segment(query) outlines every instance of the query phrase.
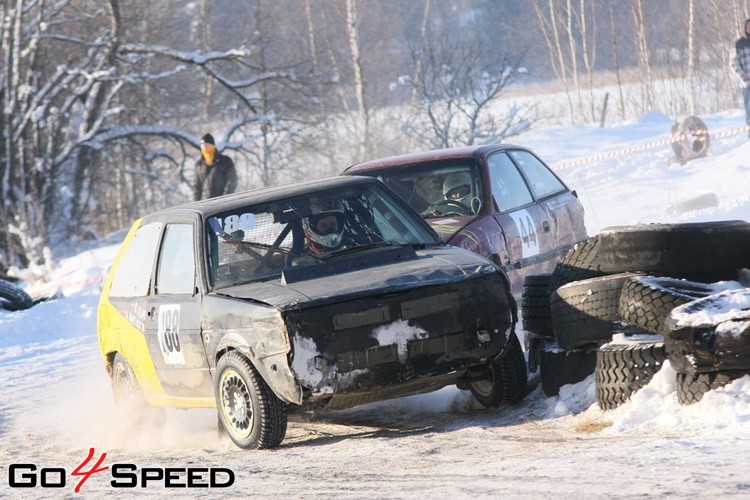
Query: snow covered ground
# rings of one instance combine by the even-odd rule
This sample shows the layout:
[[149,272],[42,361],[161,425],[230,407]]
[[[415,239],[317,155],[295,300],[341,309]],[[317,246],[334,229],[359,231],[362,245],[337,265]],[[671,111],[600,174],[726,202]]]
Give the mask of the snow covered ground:
[[[604,413],[596,404],[593,376],[579,384],[564,386],[559,397],[546,398],[538,387],[518,406],[493,410],[479,408],[470,395],[455,388],[314,417],[298,415],[291,418],[287,437],[280,448],[270,451],[242,451],[216,432],[216,414],[210,410],[169,411],[166,428],[126,431],[114,409],[109,383],[97,347],[95,324],[100,277],[113,258],[117,246],[108,246],[64,260],[52,273],[52,288],[61,290],[64,298],[41,303],[26,311],[0,313],[0,498],[85,498],[147,496],[346,498],[498,497],[617,498],[643,496],[727,498],[750,495],[750,376],[707,394],[700,403],[685,408],[677,403],[673,370],[667,365],[628,404]],[[513,141],[534,148],[577,191],[585,206],[590,235],[607,226],[651,222],[687,222],[750,218],[750,144],[745,133],[730,133],[713,142],[709,156],[683,165],[668,162],[673,153],[666,141],[672,121],[664,115],[651,114],[633,123],[607,127],[583,126],[537,130]],[[113,488],[109,472],[91,474],[74,494],[81,478],[70,475],[94,448],[94,454],[83,470],[90,470],[105,452],[101,467],[129,463],[138,468],[225,468],[234,472],[234,484],[224,488],[164,488],[164,481],[149,481],[146,487]],[[30,477],[44,478],[48,486],[60,484],[65,470],[63,487],[10,489],[9,465],[21,463],[37,465]],[[703,117],[713,135],[743,127],[745,118],[738,111]],[[614,150],[623,153],[609,159],[606,154]]]

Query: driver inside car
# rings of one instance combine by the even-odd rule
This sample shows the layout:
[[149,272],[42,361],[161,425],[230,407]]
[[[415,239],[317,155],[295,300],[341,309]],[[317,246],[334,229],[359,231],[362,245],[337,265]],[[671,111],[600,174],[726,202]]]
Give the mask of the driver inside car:
[[344,210],[341,201],[337,200],[334,200],[320,204],[312,204],[311,209],[312,215],[302,219],[302,225],[306,240],[306,248],[312,253],[316,255],[320,255],[328,253],[338,249],[342,245],[344,233]]
[[470,205],[472,196],[471,189],[472,179],[468,171],[461,171],[452,173],[445,178],[443,185],[443,195],[446,200],[458,203],[468,208]]
[[443,199],[432,205],[427,212],[437,216],[454,214],[459,215],[471,214],[474,210],[472,206],[475,197],[472,191],[472,177],[470,173],[464,170],[450,173],[444,180],[442,189]]

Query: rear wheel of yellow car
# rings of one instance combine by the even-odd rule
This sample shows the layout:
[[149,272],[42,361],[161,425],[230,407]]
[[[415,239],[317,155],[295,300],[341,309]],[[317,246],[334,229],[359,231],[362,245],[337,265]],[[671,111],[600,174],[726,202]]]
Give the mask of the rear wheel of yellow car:
[[273,392],[247,359],[235,351],[231,351],[221,357],[217,364],[215,391],[217,408],[220,421],[229,436],[238,447],[249,449],[267,449],[277,447],[285,437],[287,425],[287,407]]
[[148,425],[155,426],[163,425],[165,418],[165,409],[151,406],[147,403],[136,377],[131,367],[124,357],[118,353],[113,357],[112,374],[112,388],[116,406],[119,412],[125,415],[131,425],[136,426]]

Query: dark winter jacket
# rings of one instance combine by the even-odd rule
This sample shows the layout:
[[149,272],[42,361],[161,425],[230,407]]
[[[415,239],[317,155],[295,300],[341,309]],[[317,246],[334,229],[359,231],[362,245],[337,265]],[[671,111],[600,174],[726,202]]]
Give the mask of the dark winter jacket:
[[217,152],[213,166],[207,166],[202,156],[195,164],[196,177],[193,189],[195,200],[205,199],[232,193],[235,191],[237,184],[237,177],[235,167],[233,161],[227,156]]
[[734,69],[746,85],[750,86],[750,36],[744,36],[736,41],[735,48]]

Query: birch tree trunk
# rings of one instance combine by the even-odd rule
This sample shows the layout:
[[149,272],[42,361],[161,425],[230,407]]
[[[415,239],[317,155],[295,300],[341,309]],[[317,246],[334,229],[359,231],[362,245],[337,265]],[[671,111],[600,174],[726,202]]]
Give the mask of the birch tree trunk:
[[[424,7],[422,15],[422,20],[420,28],[420,36],[421,40],[426,40],[428,23],[430,12],[431,0],[424,0]],[[417,85],[421,77],[422,63],[422,59],[421,57],[416,60],[413,81],[414,79],[415,84],[412,88],[411,101],[412,99],[412,105],[417,96]]]
[[365,93],[365,85],[359,48],[357,24],[355,5],[355,0],[346,0],[346,27],[352,59],[352,63],[354,74],[353,84],[358,106],[358,114],[361,128],[360,132],[361,134],[358,149],[361,160],[366,157],[370,142],[370,127],[369,113]]
[[572,23],[574,17],[571,0],[567,0],[565,9],[566,11],[566,19],[565,21],[567,34],[569,55],[571,63],[571,72],[574,84],[575,92],[576,92],[578,113],[583,116],[584,121],[586,121],[585,114],[583,111],[583,97],[578,73],[577,54],[577,48],[575,40],[575,36]]
[[687,61],[688,65],[687,70],[687,75],[689,99],[689,114],[693,115],[697,113],[696,92],[696,79],[695,64],[697,56],[695,49],[695,8],[693,0],[688,0],[688,36]]
[[555,10],[555,4],[553,0],[548,0],[547,11],[548,9],[548,17],[543,13],[536,0],[532,0],[532,5],[538,20],[540,30],[544,37],[548,50],[550,61],[550,66],[557,77],[562,83],[563,87],[568,103],[572,123],[575,123],[575,118],[574,107],[570,93],[567,75],[568,70],[560,38],[559,30],[557,24],[557,14]]
[[[214,0],[201,0],[200,7],[200,16],[201,22],[199,23],[201,47],[202,51],[207,51],[211,50],[210,44],[211,36],[211,23],[209,22],[211,13],[210,4]],[[203,91],[201,135],[212,131],[206,130],[211,126],[210,106],[212,101],[213,85],[212,79],[205,79]]]
[[620,118],[625,119],[625,99],[623,89],[623,83],[620,71],[620,67],[618,51],[617,34],[618,32],[615,20],[613,4],[613,0],[609,0],[608,3],[609,10],[610,30],[612,55],[619,96],[619,104]]
[[639,65],[645,77],[644,84],[645,100],[648,111],[655,109],[655,103],[653,91],[653,81],[649,57],[647,40],[643,15],[643,0],[634,0],[631,5],[634,23],[638,44]]
[[592,14],[591,18],[592,26],[591,33],[589,33],[588,21],[589,17],[586,14],[586,0],[580,0],[579,9],[579,22],[581,37],[581,51],[585,70],[586,70],[588,96],[590,107],[591,121],[597,120],[594,92],[594,67],[596,51],[596,39],[597,35],[596,24],[597,17],[595,7],[596,3],[591,3]]

